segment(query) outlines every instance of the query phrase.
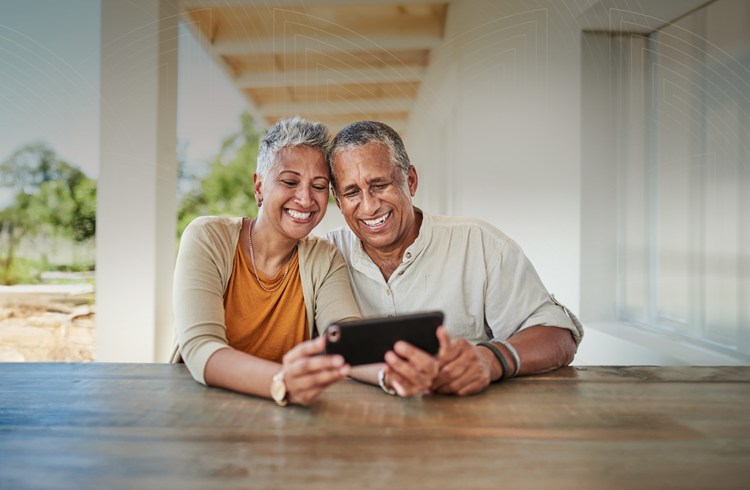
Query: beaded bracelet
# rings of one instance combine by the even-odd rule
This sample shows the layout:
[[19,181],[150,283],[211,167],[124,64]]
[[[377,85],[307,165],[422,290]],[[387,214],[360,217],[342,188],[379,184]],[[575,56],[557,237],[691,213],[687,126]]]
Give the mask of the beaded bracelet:
[[496,346],[489,342],[479,342],[477,345],[485,347],[491,350],[501,364],[503,369],[502,377],[497,381],[502,381],[509,377],[509,368],[507,360],[503,354]]
[[510,377],[516,377],[520,369],[521,363],[520,358],[515,348],[508,342],[504,340],[497,339],[493,339],[493,342],[497,342],[502,344],[508,349],[512,356],[514,360],[515,364],[515,368],[513,374],[510,375]]

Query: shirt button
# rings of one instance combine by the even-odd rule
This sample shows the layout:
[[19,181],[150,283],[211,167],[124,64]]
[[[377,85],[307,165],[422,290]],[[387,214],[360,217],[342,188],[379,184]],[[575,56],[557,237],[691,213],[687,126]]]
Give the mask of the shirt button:
[[406,253],[406,257],[407,259],[411,258],[411,253],[409,252]]
[[391,294],[390,290],[386,290],[388,296],[389,295]]

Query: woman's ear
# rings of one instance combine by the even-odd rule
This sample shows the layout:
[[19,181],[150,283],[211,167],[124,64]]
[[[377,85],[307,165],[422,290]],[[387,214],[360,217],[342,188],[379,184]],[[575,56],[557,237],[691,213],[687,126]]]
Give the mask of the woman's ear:
[[254,185],[254,192],[256,201],[259,207],[261,207],[263,201],[262,188],[262,179],[256,172],[253,177]]

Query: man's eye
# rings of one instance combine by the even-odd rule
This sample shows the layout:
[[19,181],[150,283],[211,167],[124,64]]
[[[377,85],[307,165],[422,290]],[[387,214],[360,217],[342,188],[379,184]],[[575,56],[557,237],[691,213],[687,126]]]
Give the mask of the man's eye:
[[328,190],[328,188],[326,185],[325,187],[319,186],[313,186],[315,190],[322,191]]

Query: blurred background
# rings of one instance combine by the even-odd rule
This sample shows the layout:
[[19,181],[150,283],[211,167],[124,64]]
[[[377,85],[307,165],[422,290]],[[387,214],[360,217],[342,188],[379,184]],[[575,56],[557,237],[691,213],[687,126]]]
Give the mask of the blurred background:
[[[297,115],[324,122],[334,133],[352,122],[368,119],[386,122],[401,134],[420,178],[415,203],[426,212],[478,217],[498,227],[521,245],[549,290],[583,320],[587,334],[576,358],[578,364],[750,365],[750,0],[473,0],[442,2],[360,0],[68,0],[0,1],[0,362],[54,361],[164,362],[172,342],[172,275],[180,234],[191,220],[200,215],[256,216],[252,185],[259,138],[279,118]],[[316,235],[345,224],[336,206],[331,206]]]

